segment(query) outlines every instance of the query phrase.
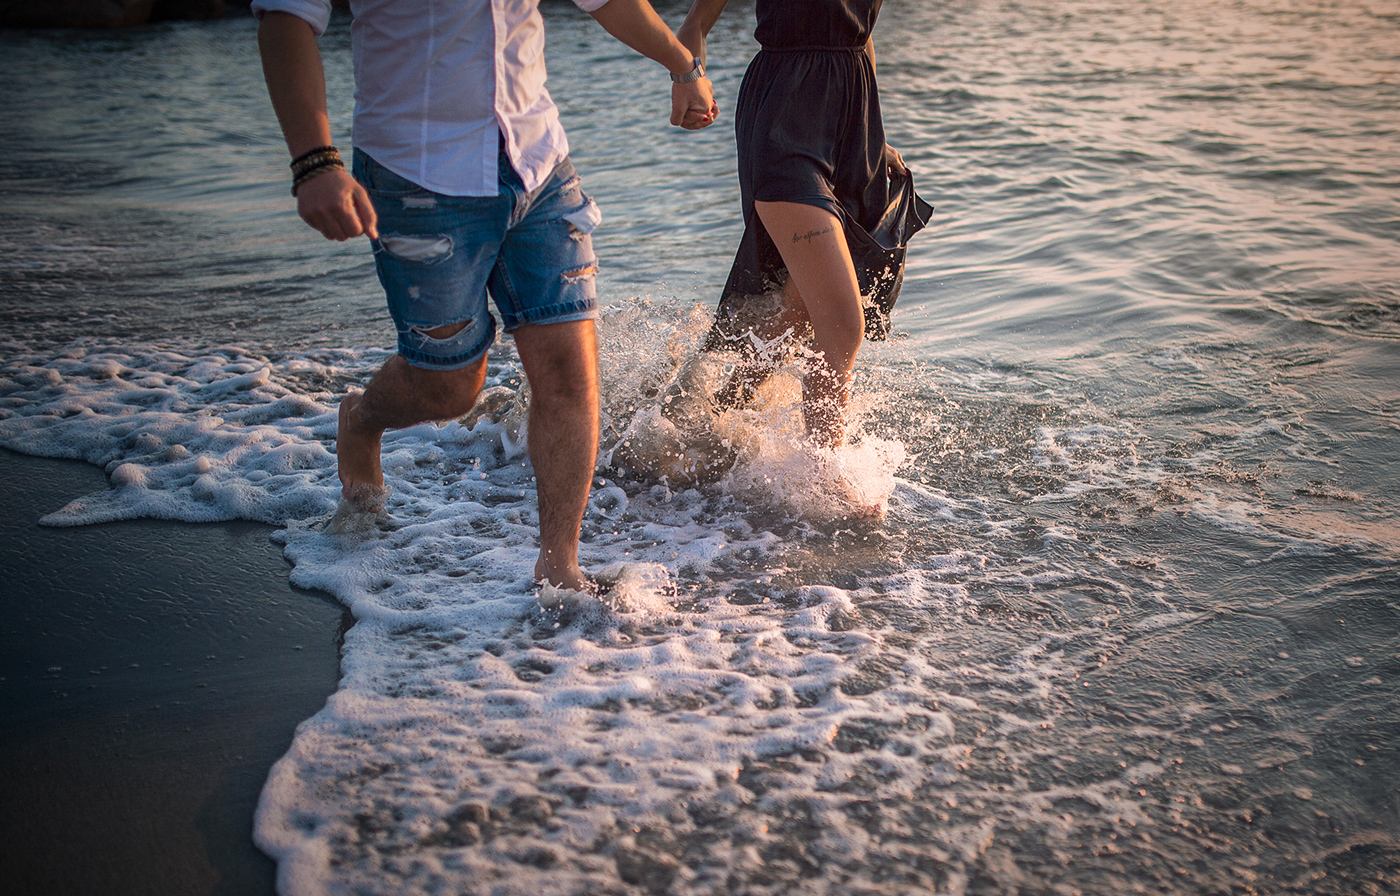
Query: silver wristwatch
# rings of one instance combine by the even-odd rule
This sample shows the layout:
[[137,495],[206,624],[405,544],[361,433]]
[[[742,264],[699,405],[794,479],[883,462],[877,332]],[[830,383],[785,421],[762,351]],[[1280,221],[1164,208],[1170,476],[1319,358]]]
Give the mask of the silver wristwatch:
[[669,72],[671,80],[675,83],[690,83],[698,80],[704,76],[704,68],[702,62],[698,57],[693,57],[693,68],[685,74],[679,75]]

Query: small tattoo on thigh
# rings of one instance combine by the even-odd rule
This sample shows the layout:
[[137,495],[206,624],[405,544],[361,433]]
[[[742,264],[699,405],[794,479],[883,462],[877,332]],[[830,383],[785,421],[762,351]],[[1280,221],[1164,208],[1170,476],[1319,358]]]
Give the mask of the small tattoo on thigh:
[[834,228],[829,226],[824,229],[810,231],[805,234],[794,234],[792,240],[794,244],[804,240],[809,242],[816,237],[833,232]]

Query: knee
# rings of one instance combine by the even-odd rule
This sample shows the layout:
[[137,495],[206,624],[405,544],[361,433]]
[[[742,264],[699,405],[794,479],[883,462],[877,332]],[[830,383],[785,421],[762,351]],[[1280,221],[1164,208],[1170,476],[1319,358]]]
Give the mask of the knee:
[[540,408],[549,411],[597,407],[599,400],[596,364],[589,357],[568,353],[562,353],[551,357],[542,358],[543,363],[537,364],[530,379],[532,401]]
[[466,368],[450,371],[419,371],[414,386],[432,419],[447,420],[464,415],[472,409],[484,383],[486,370],[486,358],[484,357]]
[[531,383],[532,402],[545,409],[586,408],[596,409],[599,403],[599,396],[595,378],[582,371],[574,371],[568,374],[557,376],[541,376]]
[[462,416],[472,410],[480,394],[485,380],[486,368],[486,360],[483,356],[480,362],[469,368],[451,383],[450,410],[450,417]]
[[516,333],[516,339],[532,392],[532,401],[547,407],[596,405],[598,401],[598,377],[596,344],[591,320],[576,323],[556,324],[545,327],[521,327]]

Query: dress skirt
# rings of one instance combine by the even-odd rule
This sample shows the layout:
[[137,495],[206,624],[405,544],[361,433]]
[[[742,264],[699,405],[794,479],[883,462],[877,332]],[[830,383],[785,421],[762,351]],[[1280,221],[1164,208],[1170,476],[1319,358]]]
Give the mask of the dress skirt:
[[745,231],[720,301],[717,317],[704,345],[707,350],[746,349],[755,314],[766,315],[773,307],[771,296],[787,280],[787,266],[755,213],[754,201],[796,202],[824,208],[841,220],[862,291],[866,338],[881,339],[889,332],[889,317],[902,282],[904,254],[908,238],[926,224],[933,210],[913,192],[912,176],[887,177],[884,134],[873,65],[863,47],[811,48],[763,48],[750,64],[742,84],[735,114],[740,189]]

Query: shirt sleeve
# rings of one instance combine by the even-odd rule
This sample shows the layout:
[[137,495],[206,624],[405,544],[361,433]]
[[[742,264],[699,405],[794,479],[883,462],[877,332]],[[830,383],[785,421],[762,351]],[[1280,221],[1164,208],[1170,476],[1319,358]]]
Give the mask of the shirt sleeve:
[[573,0],[576,6],[586,12],[592,12],[600,8],[606,4],[609,0]]
[[[316,36],[320,37],[327,28],[331,12],[331,0],[252,0],[251,9],[260,19],[263,13],[271,11],[290,13],[306,21],[312,28]],[[595,0],[583,0],[583,2],[595,2]]]

